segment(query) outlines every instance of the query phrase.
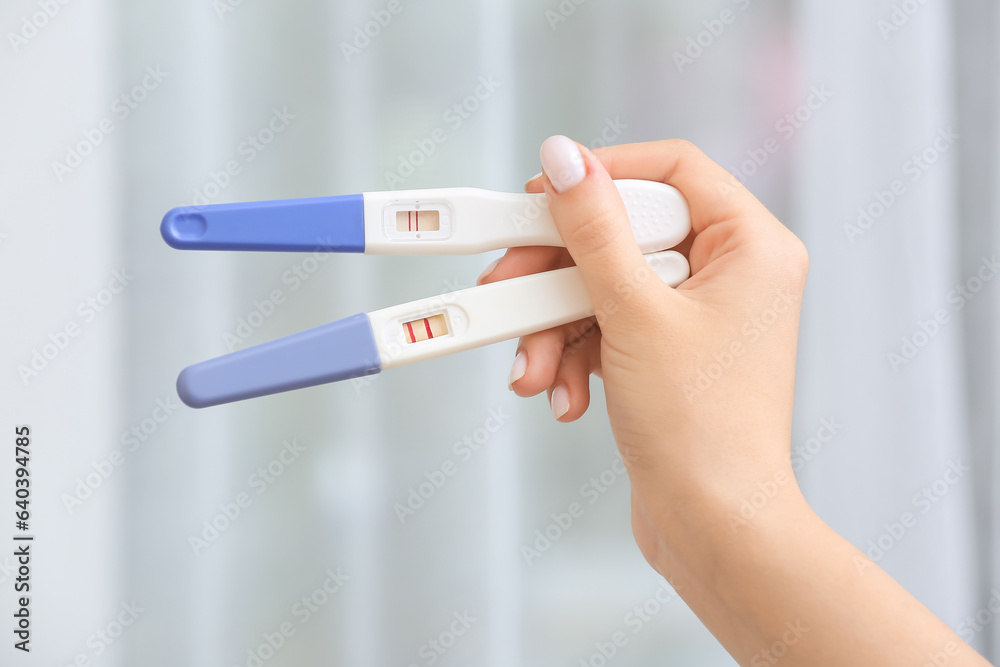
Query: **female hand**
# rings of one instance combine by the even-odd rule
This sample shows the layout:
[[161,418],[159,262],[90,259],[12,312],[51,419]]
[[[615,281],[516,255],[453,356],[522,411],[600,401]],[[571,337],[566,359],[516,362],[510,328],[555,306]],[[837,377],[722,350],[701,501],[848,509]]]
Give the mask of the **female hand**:
[[[641,551],[741,664],[769,664],[834,665],[852,664],[917,665],[945,656],[949,665],[982,665],[987,663],[873,563],[823,524],[807,505],[795,481],[790,462],[790,439],[799,309],[809,263],[804,245],[732,176],[688,142],[674,140],[610,147],[592,152],[563,136],[546,139],[540,152],[544,172],[527,183],[528,192],[543,192],[566,248],[513,248],[479,279],[482,283],[578,264],[597,317],[522,338],[510,375],[511,388],[522,397],[547,391],[555,418],[568,423],[588,410],[590,373],[603,377],[609,420],[631,482],[633,531]],[[633,237],[623,203],[611,179],[657,180],[676,187],[689,201],[693,230],[681,249],[689,258],[693,276],[675,290],[663,284],[648,267]]]
[[[798,314],[808,263],[804,245],[733,178],[690,143],[675,140],[610,147],[594,153],[559,135],[544,142],[540,155],[545,172],[528,182],[526,190],[547,192],[550,210],[568,248],[512,248],[481,282],[490,282],[573,264],[579,265],[596,311],[596,318],[523,337],[511,371],[511,388],[522,397],[547,391],[557,420],[571,422],[589,408],[589,375],[593,372],[603,376],[610,424],[632,481],[636,538],[648,560],[658,568],[660,545],[646,518],[667,512],[678,500],[715,495],[728,499],[751,493],[756,482],[784,470],[792,480],[789,450]],[[693,231],[682,249],[689,258],[693,276],[675,290],[662,283],[649,269],[634,240],[624,206],[612,180],[625,178],[659,181],[676,187],[689,202]]]

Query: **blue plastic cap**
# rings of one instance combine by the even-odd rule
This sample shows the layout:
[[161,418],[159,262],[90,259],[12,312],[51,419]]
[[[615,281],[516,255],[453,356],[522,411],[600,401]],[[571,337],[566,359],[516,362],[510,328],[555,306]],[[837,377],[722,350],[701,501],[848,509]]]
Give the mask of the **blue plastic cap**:
[[364,195],[356,195],[182,207],[171,209],[162,220],[161,233],[167,244],[177,249],[261,251],[307,251],[364,253]]
[[368,314],[359,314],[318,327],[193,365],[183,370],[177,380],[177,391],[182,401],[190,407],[200,408],[379,373],[381,364]]

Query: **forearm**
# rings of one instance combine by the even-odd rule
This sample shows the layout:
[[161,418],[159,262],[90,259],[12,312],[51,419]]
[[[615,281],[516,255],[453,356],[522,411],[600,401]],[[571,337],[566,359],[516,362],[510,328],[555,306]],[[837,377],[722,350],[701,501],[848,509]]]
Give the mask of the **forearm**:
[[683,512],[662,511],[658,570],[668,578],[691,608],[742,665],[862,665],[921,665],[980,666],[989,664],[873,562],[826,526],[807,505],[788,469],[789,483],[777,486],[774,497],[744,505],[751,495],[725,494],[722,498],[709,494],[687,505]]

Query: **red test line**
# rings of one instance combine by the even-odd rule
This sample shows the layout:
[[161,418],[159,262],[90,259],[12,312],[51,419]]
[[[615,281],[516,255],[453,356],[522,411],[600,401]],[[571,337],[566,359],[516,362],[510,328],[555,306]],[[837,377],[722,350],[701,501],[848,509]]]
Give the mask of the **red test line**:
[[407,321],[406,325],[408,332],[410,340],[409,342],[412,343],[416,342],[415,340],[415,336],[412,327],[412,323]]
[[424,318],[423,321],[426,331],[429,340],[430,339],[434,337],[429,323],[429,318]]

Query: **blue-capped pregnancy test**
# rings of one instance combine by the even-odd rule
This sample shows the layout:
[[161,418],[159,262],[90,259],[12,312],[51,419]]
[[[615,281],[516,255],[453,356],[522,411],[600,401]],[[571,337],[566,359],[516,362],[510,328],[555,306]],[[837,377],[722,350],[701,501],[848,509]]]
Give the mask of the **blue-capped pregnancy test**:
[[[161,235],[170,246],[183,250],[315,251],[400,255],[435,254],[465,255],[518,246],[563,246],[547,206],[545,195],[504,193],[472,188],[437,189],[377,192],[326,197],[184,207],[169,210],[161,223]],[[615,180],[626,206],[636,239],[644,253],[672,248],[685,238],[689,230],[688,204],[676,189],[661,183],[638,180]]]
[[[503,341],[589,317],[595,312],[576,266],[492,283],[353,316],[184,368],[177,381],[178,394],[187,405],[200,408],[373,374],[383,370]],[[520,246],[563,246],[542,194],[513,194],[466,188],[365,193],[319,198],[175,208],[165,215],[160,230],[167,243],[178,249],[337,252],[380,254],[467,254]],[[657,276],[673,287],[687,279],[690,267],[682,254],[670,250],[690,233],[688,204],[676,189],[658,182],[620,179],[617,184],[639,247]]]

